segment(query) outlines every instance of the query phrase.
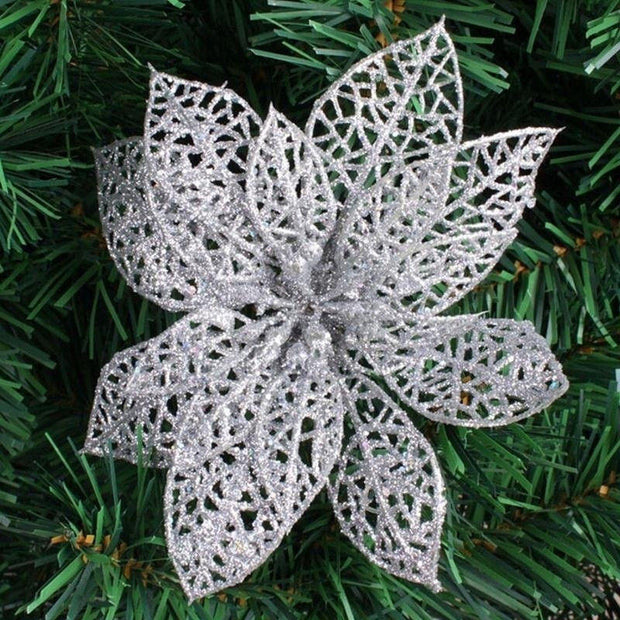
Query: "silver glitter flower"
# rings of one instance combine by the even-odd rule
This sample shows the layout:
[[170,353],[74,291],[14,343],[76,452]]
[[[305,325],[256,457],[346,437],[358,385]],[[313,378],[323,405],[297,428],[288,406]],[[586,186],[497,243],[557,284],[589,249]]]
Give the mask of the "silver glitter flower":
[[462,143],[462,87],[453,45],[441,23],[413,39],[399,42],[357,63],[316,102],[304,133],[272,109],[264,123],[235,92],[153,72],[143,137],[118,142],[96,152],[101,214],[109,250],[131,288],[164,308],[189,313],[156,338],[116,354],[101,373],[84,451],[137,461],[140,450],[149,465],[168,468],[164,517],[169,551],[185,591],[192,600],[240,582],[269,556],[326,483],[341,529],[368,558],[391,573],[438,589],[437,566],[445,507],[442,478],[433,449],[404,412],[411,409],[439,422],[474,427],[497,426],[520,420],[542,409],[566,390],[567,382],[547,345],[529,323],[470,316],[438,316],[483,280],[518,233],[514,227],[525,207],[534,206],[534,176],[557,132],[548,128],[523,129]]

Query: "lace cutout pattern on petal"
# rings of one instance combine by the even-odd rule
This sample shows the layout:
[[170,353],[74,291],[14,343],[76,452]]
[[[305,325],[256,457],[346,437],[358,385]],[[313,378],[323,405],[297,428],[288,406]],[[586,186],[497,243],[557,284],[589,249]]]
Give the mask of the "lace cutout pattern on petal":
[[265,364],[229,394],[226,402],[207,414],[199,407],[195,407],[181,430],[172,467],[169,472],[165,500],[168,547],[182,584],[190,599],[204,596],[240,582],[266,559],[279,544],[325,483],[340,451],[342,427],[342,406],[339,386],[323,358],[307,358],[303,361]]
[[329,487],[334,510],[343,531],[358,549],[372,561],[394,575],[427,585],[438,591],[437,570],[441,533],[446,508],[443,493],[443,483],[436,457],[430,444],[393,402],[370,381],[363,378],[349,380],[353,399],[348,411],[359,412],[352,414],[354,432],[346,445],[338,465],[335,480]]

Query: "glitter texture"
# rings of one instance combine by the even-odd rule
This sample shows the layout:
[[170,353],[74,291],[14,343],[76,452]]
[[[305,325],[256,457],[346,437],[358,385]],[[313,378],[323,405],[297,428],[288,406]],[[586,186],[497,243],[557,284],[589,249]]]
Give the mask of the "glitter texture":
[[501,426],[536,413],[566,391],[567,381],[544,339],[526,322],[470,316],[438,316],[485,278],[517,234],[515,226],[525,207],[533,207],[535,175],[557,132],[547,128],[529,128],[462,143],[462,87],[454,47],[441,22],[416,38],[395,44],[357,63],[316,102],[304,133],[272,108],[264,122],[230,89],[186,81],[153,71],[143,137],[117,142],[96,152],[101,216],[108,248],[121,273],[136,292],[167,309],[188,314],[156,338],[116,354],[101,372],[84,450],[169,469],[164,504],[168,550],[188,598],[194,599],[242,582],[276,548],[319,491],[326,485],[343,533],[372,561],[395,575],[438,589],[437,568],[445,506],[442,477],[432,448],[396,401],[435,421],[473,427]]

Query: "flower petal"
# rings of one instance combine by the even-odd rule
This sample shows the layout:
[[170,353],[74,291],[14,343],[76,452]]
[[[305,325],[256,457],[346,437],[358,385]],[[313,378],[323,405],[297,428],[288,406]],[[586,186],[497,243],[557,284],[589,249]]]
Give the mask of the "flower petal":
[[411,313],[431,310],[434,315],[456,302],[485,278],[517,235],[516,225],[524,209],[534,205],[534,183],[537,171],[557,133],[554,129],[519,130],[466,143],[459,149],[447,147],[431,152],[426,160],[414,169],[402,171],[393,185],[382,184],[369,189],[366,200],[350,211],[342,228],[335,260],[344,274],[345,289],[357,288],[362,299],[390,299],[395,308],[405,305]]
[[442,21],[417,37],[395,43],[357,63],[316,101],[306,127],[306,132],[323,151],[329,172],[343,188],[348,206],[364,200],[365,190],[395,169],[414,166],[416,161],[423,159],[438,146],[460,142],[462,131],[462,88],[456,53]]
[[351,343],[351,355],[368,371],[380,374],[387,387],[404,403],[430,419],[461,426],[480,427],[501,426],[527,417],[543,409],[565,392],[568,384],[560,365],[551,352],[545,339],[536,333],[531,322],[502,319],[483,319],[469,314],[457,317],[436,317],[416,322],[392,323],[358,332],[356,345]]
[[322,255],[322,251],[334,227],[337,208],[321,158],[312,144],[300,130],[272,108],[269,113],[253,149],[250,159],[247,180],[247,196],[249,212],[257,230],[283,271],[282,277],[289,284],[300,286],[310,293],[310,275]]
[[206,307],[186,316],[157,337],[116,354],[101,371],[84,448],[87,453],[102,455],[110,451],[114,457],[136,463],[141,456],[147,465],[158,467],[170,466],[180,425],[190,408],[198,403],[205,409],[212,409],[220,394],[234,389],[243,370],[280,354],[280,347],[290,332],[290,322],[278,314],[258,320],[252,320],[239,313],[221,308]]
[[411,266],[412,261],[426,250],[424,240],[433,224],[437,219],[440,207],[446,202],[450,186],[451,166],[456,148],[451,147],[430,154],[428,158],[414,167],[395,170],[380,183],[374,185],[365,192],[364,198],[349,209],[339,223],[339,237],[334,245],[333,262],[340,276],[335,292],[351,296],[352,292],[363,302],[370,300],[372,304],[379,298],[390,300],[395,307],[402,306],[401,297],[417,286],[418,276]]
[[160,227],[148,208],[146,194],[148,183],[141,140],[134,138],[113,143],[94,152],[98,178],[99,204],[103,234],[110,253],[117,267],[132,289],[165,309],[175,311],[192,309],[209,300],[211,293],[197,271],[183,261],[177,252],[164,239]]
[[222,398],[213,414],[206,415],[200,406],[194,408],[181,429],[172,466],[169,472],[165,498],[165,519],[168,548],[183,588],[191,600],[239,583],[264,561],[280,543],[325,483],[340,451],[342,428],[342,407],[338,378],[333,376],[325,358],[308,351],[304,356],[297,346],[286,362],[281,359],[264,364],[247,378],[243,386]]
[[[261,121],[245,101],[229,89],[184,80],[153,71],[145,123],[144,142],[150,182],[148,190],[154,215],[160,223],[168,242],[174,245],[186,262],[194,267],[200,266],[219,298],[231,297],[234,304],[239,305],[235,292],[244,301],[255,301],[263,283],[269,278],[269,266],[265,264],[264,249],[246,214],[244,185],[251,142],[259,133]],[[251,294],[247,294],[247,285],[254,285]]]
[[406,297],[406,303],[412,311],[431,307],[434,315],[456,302],[485,278],[517,235],[516,224],[521,218],[524,208],[535,206],[534,190],[536,174],[558,132],[548,128],[529,128],[495,135],[463,144],[453,164],[450,199],[434,220],[430,220],[425,235],[419,237],[418,249],[393,267],[399,275],[389,286],[393,296]]
[[329,488],[334,510],[343,531],[358,549],[372,561],[392,574],[439,590],[437,571],[441,534],[446,508],[443,492],[443,482],[435,455],[429,443],[385,393],[363,376],[350,381],[352,394],[349,411],[354,421],[355,430],[339,461],[334,482]]

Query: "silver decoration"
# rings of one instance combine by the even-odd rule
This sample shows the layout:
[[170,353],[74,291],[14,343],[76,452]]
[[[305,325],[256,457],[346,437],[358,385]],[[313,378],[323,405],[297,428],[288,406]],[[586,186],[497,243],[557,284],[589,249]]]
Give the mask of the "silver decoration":
[[435,317],[431,320],[403,321],[378,320],[380,327],[376,336],[364,330],[360,338],[352,339],[355,349],[349,353],[361,372],[369,368],[382,376],[388,388],[394,391],[403,402],[428,418],[441,422],[471,427],[492,427],[510,423],[527,417],[547,406],[556,398],[562,371],[560,365],[549,353],[546,341],[536,333],[530,322],[502,319],[485,320],[470,314],[454,317]]
[[260,365],[242,373],[241,385],[233,387],[227,398],[212,410],[196,405],[180,427],[174,461],[169,471],[165,499],[167,541],[177,572],[190,599],[239,582],[261,564],[278,545],[323,486],[338,457],[341,445],[343,410],[338,376],[333,373],[321,351],[302,345],[303,350],[283,359],[276,359],[270,364],[264,359]]
[[158,337],[118,353],[101,372],[84,450],[169,469],[164,506],[169,553],[190,600],[239,583],[268,557],[325,484],[343,531],[366,556],[392,574],[438,589],[437,566],[445,504],[441,474],[432,448],[393,399],[436,421],[474,427],[498,426],[522,419],[548,405],[567,389],[567,382],[548,346],[528,322],[437,315],[481,282],[516,235],[515,225],[525,208],[534,206],[534,177],[557,132],[547,128],[525,129],[462,143],[462,88],[454,47],[441,22],[418,37],[392,45],[355,65],[316,102],[304,134],[272,108],[264,122],[234,92],[153,72],[144,137],[118,142],[96,152],[102,224],[111,255],[132,289],[165,308],[188,314]]
[[355,430],[341,456],[335,479],[328,488],[334,509],[343,531],[361,552],[376,564],[393,574],[415,582],[423,583],[438,592],[441,587],[437,578],[437,565],[440,549],[441,528],[446,510],[442,479],[436,457],[430,444],[392,400],[370,380],[357,377],[349,382],[349,410]]

